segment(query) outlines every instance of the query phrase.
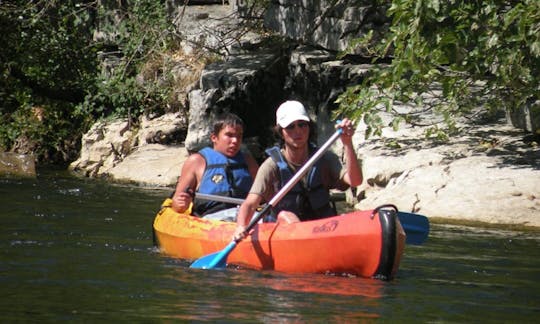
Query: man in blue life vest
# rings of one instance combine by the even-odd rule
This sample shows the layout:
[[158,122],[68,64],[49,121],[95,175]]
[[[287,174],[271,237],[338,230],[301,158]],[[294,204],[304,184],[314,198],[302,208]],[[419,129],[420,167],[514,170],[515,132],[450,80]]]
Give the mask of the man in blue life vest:
[[[281,148],[272,148],[266,151],[270,155],[260,167],[248,196],[240,208],[237,219],[237,227],[234,237],[239,238],[243,236],[244,232],[256,209],[263,202],[269,202],[272,198],[293,176],[309,159],[316,149],[310,142],[315,129],[302,103],[295,101],[286,101],[276,110],[276,124],[274,130],[283,144]],[[344,130],[340,136],[343,147],[345,166],[341,164],[338,157],[332,152],[326,152],[297,184],[273,207],[275,218],[265,221],[284,221],[288,223],[334,216],[336,213],[330,205],[329,196],[329,189],[345,190],[350,187],[360,185],[362,181],[362,172],[353,147],[352,138],[354,131],[353,124],[349,119],[344,119],[336,126]]]
[[[175,192],[172,198],[172,208],[178,212],[186,212],[192,202],[192,193],[188,189],[195,190],[201,193],[225,196],[237,198],[245,198],[251,186],[258,169],[258,165],[254,158],[247,152],[241,152],[244,123],[237,115],[227,113],[220,116],[216,121],[210,137],[214,147],[207,147],[189,156],[183,164],[181,174],[177,183]],[[232,207],[235,205],[209,201],[197,201],[196,196],[191,210],[193,215],[202,216]]]

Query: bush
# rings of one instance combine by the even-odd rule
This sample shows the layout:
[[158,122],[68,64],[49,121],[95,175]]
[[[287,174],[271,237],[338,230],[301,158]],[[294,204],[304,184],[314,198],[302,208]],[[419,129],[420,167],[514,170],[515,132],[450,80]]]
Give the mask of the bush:
[[[174,49],[176,38],[171,24],[167,21],[164,1],[144,0],[131,2],[123,7],[105,7],[110,3],[69,0],[65,1],[20,1],[0,2],[0,25],[3,31],[0,35],[0,41],[4,46],[0,54],[2,64],[0,78],[0,146],[5,150],[25,150],[20,146],[26,142],[26,150],[32,150],[39,158],[65,161],[72,158],[81,136],[96,119],[112,116],[127,116],[134,120],[142,113],[161,112],[166,108],[171,88],[159,83],[169,78],[157,69],[151,78],[141,80],[137,75],[149,62],[158,60],[163,52]],[[100,57],[112,52],[119,57],[119,63],[106,73],[102,73]],[[98,31],[110,37],[96,40],[93,35]],[[43,112],[38,120],[34,117],[36,109]],[[122,2],[109,2],[116,6]]]

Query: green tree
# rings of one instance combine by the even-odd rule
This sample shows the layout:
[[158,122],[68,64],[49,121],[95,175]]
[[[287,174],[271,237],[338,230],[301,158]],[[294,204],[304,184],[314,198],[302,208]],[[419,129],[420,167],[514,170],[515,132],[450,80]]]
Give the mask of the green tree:
[[56,1],[11,1],[0,3],[0,25],[2,29],[0,36],[0,42],[3,46],[0,55],[1,66],[0,87],[0,146],[6,149],[15,147],[25,152],[30,151],[41,157],[57,160],[69,158],[69,154],[76,142],[81,119],[73,114],[73,106],[83,101],[86,90],[92,87],[97,69],[96,48],[92,43],[92,28],[95,15],[93,8],[81,1],[64,1],[60,4]]
[[[104,1],[82,0],[48,1],[43,0],[29,1],[0,1],[0,42],[3,47],[0,53],[0,149],[35,153],[40,159],[69,162],[77,156],[80,136],[96,119],[111,116],[129,116],[134,119],[144,112],[163,110],[167,103],[170,87],[163,85],[163,78],[160,74],[161,54],[176,43],[171,23],[167,21],[164,1],[147,0],[127,1]],[[112,52],[118,57],[118,63],[107,73],[102,73],[102,56]],[[107,36],[95,38],[99,34]]]
[[[391,2],[387,14],[393,19],[389,30],[380,42],[375,42],[370,35],[351,43],[351,50],[360,50],[373,56],[374,62],[390,58],[390,63],[386,65],[381,64],[362,84],[351,87],[339,98],[340,112],[357,118],[362,117],[368,126],[368,135],[381,133],[382,123],[379,113],[383,110],[393,113],[395,128],[402,121],[413,121],[414,113],[401,114],[393,109],[395,103],[412,103],[421,109],[428,109],[443,117],[449,127],[443,131],[434,125],[427,134],[444,138],[454,130],[455,119],[472,108],[481,106],[489,111],[512,110],[539,99],[540,69],[540,2],[536,0],[506,1],[496,0],[480,1],[396,0]],[[426,98],[437,98],[428,102]]]
[[[177,49],[180,42],[173,25],[168,19],[165,9],[165,1],[147,0],[129,1],[123,6],[119,7],[103,6],[99,8],[99,15],[103,21],[107,20],[111,22],[101,24],[100,31],[108,36],[107,46],[102,54],[117,56],[118,62],[108,71],[99,75],[96,81],[96,91],[88,95],[78,109],[85,114],[94,114],[97,118],[111,115],[128,117],[132,120],[144,113],[162,113],[167,110],[168,102],[172,87],[172,77],[163,73],[167,58],[166,53]],[[113,15],[117,18],[104,19]]]

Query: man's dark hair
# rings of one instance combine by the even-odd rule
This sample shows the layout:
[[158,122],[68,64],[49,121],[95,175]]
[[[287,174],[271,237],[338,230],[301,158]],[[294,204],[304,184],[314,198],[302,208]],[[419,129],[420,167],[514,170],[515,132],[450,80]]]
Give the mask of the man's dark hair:
[[222,129],[227,126],[235,127],[240,126],[243,130],[244,126],[244,123],[241,118],[236,115],[232,113],[224,113],[220,115],[219,115],[214,124],[213,133],[213,134],[217,136]]

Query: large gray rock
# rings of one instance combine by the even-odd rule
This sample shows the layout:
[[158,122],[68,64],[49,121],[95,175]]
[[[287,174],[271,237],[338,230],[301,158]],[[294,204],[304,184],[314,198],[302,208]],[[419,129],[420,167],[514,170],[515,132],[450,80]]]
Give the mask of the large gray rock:
[[[358,152],[363,160],[364,183],[358,188],[361,201],[355,206],[361,209],[372,208],[382,204],[391,203],[397,205],[400,210],[419,213],[434,218],[475,221],[540,227],[540,177],[539,150],[530,148],[521,138],[519,130],[506,125],[503,120],[496,123],[480,126],[468,126],[462,135],[451,138],[450,142],[442,145],[434,145],[418,136],[418,129],[400,130],[398,134],[387,129],[385,138],[370,139],[358,145]],[[391,141],[402,148],[388,148],[383,144]]]
[[386,7],[374,1],[360,0],[347,1],[343,0],[334,1],[312,0],[275,0],[270,2],[264,18],[264,22],[266,27],[280,34],[295,40],[334,51],[344,51],[352,40],[365,35],[371,30],[376,34],[387,28],[389,20],[386,16]]
[[[209,137],[214,120],[220,114],[224,112],[233,112],[242,118],[246,125],[243,133],[246,138],[258,136],[266,140],[270,140],[269,129],[273,122],[275,108],[286,97],[283,88],[284,78],[286,74],[288,57],[283,54],[282,47],[276,47],[260,48],[250,54],[231,55],[226,61],[209,64],[202,73],[200,83],[200,89],[191,91],[189,95],[189,126],[185,144],[186,148],[190,151],[196,151],[209,144]],[[268,141],[263,141],[262,145],[267,145]]]
[[168,113],[156,118],[151,119],[146,116],[142,116],[140,119],[140,125],[137,134],[137,140],[136,145],[143,146],[147,144],[179,144],[185,139],[185,135],[187,131],[188,123],[186,116],[181,113]]
[[511,124],[514,126],[535,134],[540,135],[540,100],[534,100],[523,105],[510,112],[507,112],[507,117]]
[[158,144],[149,144],[135,149],[129,156],[108,171],[107,175],[118,181],[122,182],[135,183],[147,186],[170,187],[174,186],[180,174],[181,168],[188,155],[187,150],[181,146],[170,146]]
[[136,141],[136,137],[127,120],[123,119],[122,120],[106,121],[100,121],[94,124],[91,128],[82,138],[80,158],[70,164],[69,169],[74,171],[83,173],[88,176],[99,176],[104,175],[119,162],[130,153],[134,142]]

